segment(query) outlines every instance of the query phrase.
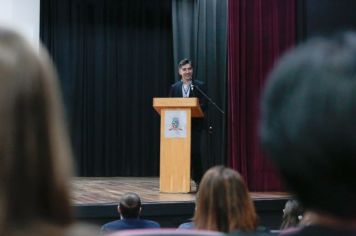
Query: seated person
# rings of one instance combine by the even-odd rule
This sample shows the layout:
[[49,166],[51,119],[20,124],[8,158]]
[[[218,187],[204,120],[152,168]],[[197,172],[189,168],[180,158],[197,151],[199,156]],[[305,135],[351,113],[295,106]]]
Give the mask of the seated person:
[[201,182],[197,196],[196,204],[196,208],[192,224],[184,225],[186,228],[190,226],[195,229],[204,230],[217,231],[223,233],[230,233],[229,235],[239,236],[240,235],[270,235],[270,231],[263,227],[258,226],[258,218],[251,197],[243,179],[237,171],[223,166],[216,166],[211,168],[205,173]]
[[187,222],[183,223],[178,226],[178,229],[194,229],[194,224],[191,218],[189,222]]
[[101,230],[103,233],[107,233],[120,230],[136,229],[149,228],[160,228],[160,224],[154,221],[140,219],[139,217],[142,209],[140,197],[135,193],[125,193],[122,197],[119,203],[118,208],[118,212],[120,216],[120,220],[116,220],[108,223],[102,226]]
[[299,226],[299,224],[303,217],[303,209],[302,207],[297,200],[293,199],[291,199],[287,201],[283,210],[283,217],[281,226],[281,230],[286,230],[286,229],[295,227]]
[[261,140],[266,155],[274,162],[289,190],[295,195],[306,210],[304,217],[308,219],[308,224],[288,235],[344,235],[356,235],[356,119],[356,33],[346,33],[330,38],[319,38],[313,39],[295,48],[285,55],[273,70],[270,76],[262,99]]
[[257,217],[254,205],[250,196],[247,188],[242,178],[238,172],[232,169],[221,166],[216,166],[209,169],[203,176],[197,195],[196,209],[193,222],[194,229],[217,231],[225,233],[234,232],[242,232],[253,233],[260,230],[263,231],[265,230],[258,228]]

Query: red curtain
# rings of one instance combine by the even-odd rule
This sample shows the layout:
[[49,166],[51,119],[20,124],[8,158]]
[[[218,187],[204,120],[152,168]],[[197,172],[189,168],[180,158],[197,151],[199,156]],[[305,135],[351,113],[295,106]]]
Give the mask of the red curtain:
[[277,58],[287,49],[295,44],[296,36],[296,4],[295,0],[229,0],[228,37],[228,125],[228,140],[229,162],[231,167],[238,170],[245,179],[251,191],[275,191],[282,190],[282,186],[278,177],[269,160],[265,159],[262,154],[258,139],[259,100],[265,82],[266,76]]

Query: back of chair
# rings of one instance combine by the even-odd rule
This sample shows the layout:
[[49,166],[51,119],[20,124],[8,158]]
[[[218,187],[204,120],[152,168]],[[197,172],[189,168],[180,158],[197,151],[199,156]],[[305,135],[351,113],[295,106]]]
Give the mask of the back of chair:
[[159,236],[224,236],[225,234],[218,232],[213,231],[197,230],[192,230],[178,229],[180,230],[174,229],[140,229],[138,230],[129,230],[119,231],[111,234],[108,236],[154,236],[158,235]]

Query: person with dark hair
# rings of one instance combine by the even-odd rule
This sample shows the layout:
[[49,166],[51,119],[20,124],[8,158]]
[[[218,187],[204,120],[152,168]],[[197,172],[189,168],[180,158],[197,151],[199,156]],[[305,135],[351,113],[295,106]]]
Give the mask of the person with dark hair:
[[89,233],[82,227],[77,228],[73,222],[73,217],[69,189],[69,179],[72,173],[71,153],[68,136],[64,122],[64,116],[55,68],[46,51],[42,46],[36,50],[22,37],[17,33],[0,27],[0,115],[1,119],[0,132],[0,235],[20,236],[43,235],[59,236],[64,235],[80,235],[82,231],[87,236],[96,232]]
[[331,38],[315,38],[301,45],[284,55],[270,75],[262,100],[261,137],[261,143],[266,154],[275,164],[290,191],[296,195],[308,214],[308,225],[290,235],[356,235],[356,127],[355,123],[356,111],[356,34],[348,32]]
[[280,229],[283,230],[293,227],[295,227],[299,226],[299,224],[303,217],[303,213],[304,211],[298,200],[292,199],[291,199],[287,201],[283,210],[283,214],[282,223]]
[[257,228],[257,216],[254,205],[250,196],[247,188],[242,178],[238,172],[229,168],[222,166],[211,167],[204,175],[197,194],[196,207],[193,223],[195,229],[218,231],[226,233],[235,231],[254,232]]
[[[181,78],[181,80],[173,84],[170,89],[169,96],[172,97],[198,97],[200,106],[204,112],[207,108],[207,101],[203,94],[206,93],[205,85],[202,81],[193,79],[193,69],[192,62],[188,59],[184,59],[179,62],[178,67],[178,72]],[[198,186],[203,174],[203,169],[201,153],[202,132],[205,130],[204,118],[192,118],[191,141],[191,166],[192,178]]]
[[140,214],[142,209],[140,197],[135,193],[125,193],[122,197],[119,203],[118,208],[118,212],[120,216],[120,220],[117,220],[104,224],[100,230],[104,233],[109,233],[120,230],[136,229],[151,228],[160,228],[159,223],[149,220],[140,219]]

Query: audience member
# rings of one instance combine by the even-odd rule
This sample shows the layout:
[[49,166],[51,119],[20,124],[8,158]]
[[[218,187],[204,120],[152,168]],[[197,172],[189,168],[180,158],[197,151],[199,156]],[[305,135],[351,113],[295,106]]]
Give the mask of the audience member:
[[302,219],[303,217],[303,209],[302,207],[297,200],[293,199],[291,199],[287,201],[283,210],[283,215],[281,227],[280,226],[281,230],[287,229],[293,227],[297,227]]
[[139,217],[142,209],[140,197],[135,193],[125,193],[122,197],[119,203],[118,208],[118,212],[120,216],[120,220],[116,220],[103,225],[101,231],[104,233],[115,232],[113,231],[132,229],[155,228],[160,228],[160,226],[157,222],[149,220],[140,219]]
[[290,235],[356,235],[356,127],[355,123],[356,111],[356,35],[352,33],[345,33],[331,38],[321,38],[313,39],[292,50],[283,57],[271,73],[262,101],[261,142],[266,153],[275,163],[290,190],[296,195],[308,213],[308,225]]
[[179,230],[167,228],[161,228],[157,229],[146,229],[126,230],[118,231],[110,234],[110,236],[226,236],[223,233],[214,231],[200,230],[191,229],[189,230]]
[[239,173],[232,169],[221,166],[217,166],[208,170],[204,175],[197,194],[197,207],[194,218],[194,226],[196,229],[200,229],[224,232],[231,232],[236,230],[247,231],[255,231],[257,226],[257,214],[256,216],[254,205],[249,195],[248,189]]
[[63,121],[63,117],[55,70],[45,50],[41,47],[38,53],[18,34],[9,30],[0,28],[0,115],[1,119],[0,136],[0,235],[24,235],[28,236],[35,235],[80,235],[72,226],[73,219],[68,188],[71,171],[71,155],[66,131]]
[[191,220],[188,222],[183,223],[178,226],[178,229],[194,229],[194,224],[192,220]]

